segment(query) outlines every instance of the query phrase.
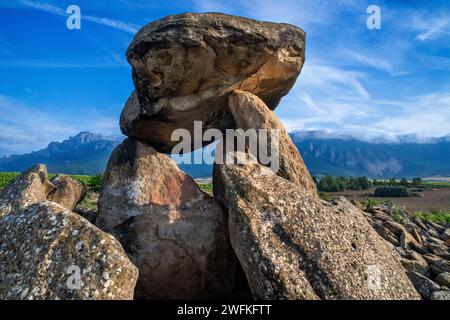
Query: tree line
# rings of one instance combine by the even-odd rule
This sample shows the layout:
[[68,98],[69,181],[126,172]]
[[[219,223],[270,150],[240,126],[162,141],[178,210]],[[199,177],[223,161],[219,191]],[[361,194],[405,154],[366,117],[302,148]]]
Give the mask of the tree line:
[[326,176],[318,180],[317,176],[312,178],[316,184],[319,191],[329,192],[333,192],[349,190],[367,190],[372,187],[383,186],[396,186],[411,187],[415,187],[419,186],[422,182],[421,178],[415,178],[410,181],[404,178],[400,179],[393,178],[386,180],[382,180],[374,179],[372,180],[365,176],[355,177],[346,177],[342,176],[336,177],[330,176]]

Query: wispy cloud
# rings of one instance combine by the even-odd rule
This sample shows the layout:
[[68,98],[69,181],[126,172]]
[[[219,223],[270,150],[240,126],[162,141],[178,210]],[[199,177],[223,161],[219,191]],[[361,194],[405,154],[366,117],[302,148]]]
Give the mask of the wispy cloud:
[[341,68],[327,64],[317,63],[313,61],[306,63],[303,69],[300,77],[298,81],[303,87],[323,92],[327,95],[337,97],[344,96],[349,99],[367,100],[370,99],[370,94],[365,88],[362,82],[366,80],[366,75],[360,72],[345,70]]
[[422,11],[419,12],[412,12],[409,17],[409,19],[405,19],[406,23],[405,27],[410,28],[418,32],[415,39],[422,42],[427,41],[435,40],[444,36],[450,34],[450,13],[446,12],[434,12],[432,14]]
[[352,59],[362,65],[369,66],[375,69],[385,71],[392,75],[396,74],[392,62],[384,58],[374,56],[346,49],[347,50],[343,50],[343,54],[348,58]]
[[0,95],[0,113],[2,116],[0,119],[0,156],[9,154],[29,152],[43,148],[51,141],[60,141],[81,131],[89,131],[109,135],[119,134],[118,120],[112,117],[89,117],[88,115],[81,119],[76,119],[64,113],[46,112],[41,111],[35,106],[31,106],[19,100],[4,95]]
[[61,58],[47,59],[4,59],[0,60],[0,68],[71,68],[116,68],[129,67],[122,58],[109,55],[104,56],[90,57],[74,57],[62,59]]
[[429,25],[426,30],[418,35],[417,35],[416,39],[420,41],[424,41],[433,39],[439,37],[439,35],[445,33],[446,29],[446,27],[450,25],[450,18],[446,17],[448,18],[443,18],[433,22],[433,24]]
[[[99,17],[91,15],[87,15],[82,12],[81,17],[82,20],[88,21],[99,24],[116,29],[126,32],[134,34],[139,30],[139,26],[131,23],[124,22],[119,20],[102,17]],[[44,11],[53,14],[61,16],[67,16],[66,11],[61,8],[48,3],[32,1],[28,0],[22,0],[20,3],[28,7],[38,10]]]
[[298,25],[302,27],[314,24],[329,24],[333,21],[333,17],[338,12],[337,8],[346,8],[354,6],[357,1],[351,0],[318,1],[302,0],[261,0],[256,3],[245,0],[225,0],[221,1],[213,0],[193,0],[196,6],[198,11],[207,12],[220,12],[232,14],[238,14],[241,12],[246,12],[246,16],[261,20],[289,23]]
[[420,136],[425,136],[438,137],[448,135],[450,131],[449,125],[450,121],[450,95],[447,90],[419,95],[417,95],[393,102],[394,106],[399,109],[400,113],[392,117],[386,117],[382,120],[374,124],[373,127],[378,129],[389,128],[389,131],[398,135],[411,134],[416,134]]

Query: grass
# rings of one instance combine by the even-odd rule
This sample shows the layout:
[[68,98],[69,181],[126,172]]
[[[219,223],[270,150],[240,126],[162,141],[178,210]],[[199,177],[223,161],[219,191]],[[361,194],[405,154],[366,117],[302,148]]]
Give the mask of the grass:
[[371,198],[370,199],[369,197],[364,200],[359,201],[359,202],[364,208],[369,209],[373,208],[374,207],[378,207],[382,205],[392,208],[394,205],[394,201],[393,203],[392,199],[386,199],[382,200]]
[[319,195],[320,199],[327,201],[329,201],[333,198],[329,193],[321,191],[319,191]]
[[448,209],[438,209],[440,210],[435,210],[431,212],[427,213],[426,213],[422,211],[417,211],[413,213],[413,216],[417,217],[423,220],[434,222],[440,224],[450,224],[450,210]]
[[0,189],[2,189],[9,185],[19,174],[20,173],[10,172],[1,172],[0,175]]
[[391,216],[394,221],[397,222],[401,222],[403,219],[403,217],[401,213],[402,212],[401,209],[395,208],[397,209],[395,209],[391,212]]
[[[103,178],[103,175],[100,174],[95,176],[81,175],[67,175],[79,181],[85,185],[89,188],[97,192],[100,190]],[[0,190],[8,186],[19,174],[15,172],[0,172]],[[57,174],[49,174],[49,179],[52,179]]]
[[99,194],[95,192],[89,191],[84,199],[78,204],[77,208],[83,210],[97,211],[98,199]]
[[198,184],[200,189],[206,193],[210,194],[208,195],[213,195],[213,185],[211,184],[200,184],[202,183]]
[[424,187],[441,188],[450,188],[450,182],[440,181],[426,181],[421,183],[420,186]]

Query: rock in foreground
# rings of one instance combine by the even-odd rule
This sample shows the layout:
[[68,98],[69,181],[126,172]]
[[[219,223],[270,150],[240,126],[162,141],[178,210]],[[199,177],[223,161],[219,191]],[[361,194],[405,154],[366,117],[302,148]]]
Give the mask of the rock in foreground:
[[189,13],[167,17],[153,22],[140,29],[128,49],[127,58],[133,69],[133,78],[136,89],[128,101],[121,117],[121,129],[125,135],[144,140],[160,151],[170,151],[175,142],[170,141],[172,129],[185,128],[192,132],[194,120],[203,121],[204,129],[215,128],[223,130],[234,126],[234,121],[228,109],[227,97],[230,92],[235,89],[245,90],[257,95],[272,109],[276,107],[282,96],[286,95],[294,83],[304,62],[305,34],[302,30],[292,25],[264,22],[221,14],[198,14]]
[[[376,231],[389,243],[394,246],[395,250],[411,281],[422,296],[423,299],[450,299],[450,265],[449,261],[450,251],[449,245],[445,243],[445,230],[444,226],[433,223],[429,221],[420,219],[405,210],[389,206],[383,206],[374,207],[369,205],[364,209],[366,218]],[[395,217],[398,222],[393,222]]]
[[[110,235],[101,231],[86,220],[57,204],[48,201],[40,203],[33,204],[20,211],[12,212],[0,219],[0,299],[56,299],[60,300],[75,299],[132,299],[138,272],[136,268],[130,261],[123,250],[119,242]],[[78,282],[77,278],[77,270],[81,272]]]
[[46,165],[39,164],[30,168],[17,177],[10,185],[0,192],[0,217],[7,214],[12,211],[21,209],[31,204],[37,203],[45,200],[49,192],[56,187],[48,181],[48,175]]
[[346,201],[338,206],[324,204],[319,200],[315,200],[295,184],[273,174],[270,170],[257,164],[246,165],[221,165],[216,169],[221,173],[216,177],[225,188],[223,198],[228,209],[231,242],[245,272],[255,299],[421,299],[419,295],[405,273],[388,244],[373,230],[360,211]]
[[226,218],[219,204],[212,198],[201,191],[193,180],[178,168],[175,162],[167,156],[157,152],[153,148],[135,140],[127,139],[114,151],[109,161],[99,202],[99,212],[97,223],[99,227],[115,235],[123,245],[125,250],[139,269],[140,275],[136,289],[136,297],[148,299],[198,299],[220,297],[231,292],[231,280],[236,260],[232,252],[228,237]]
[[51,184],[55,185],[55,189],[54,189],[48,194],[47,199],[61,205],[67,209],[73,211],[79,202],[83,199],[86,194],[86,187],[80,182],[68,176],[62,175],[58,175],[51,179]]
[[297,184],[313,197],[317,197],[317,189],[309,173],[297,148],[292,141],[280,120],[277,117],[265,104],[261,99],[251,93],[245,91],[235,90],[229,97],[229,101],[230,109],[236,122],[238,128],[245,130],[253,129],[257,130],[266,130],[268,138],[266,146],[271,147],[271,134],[272,130],[276,130],[279,141],[277,145],[278,149],[277,155],[279,168],[277,175]]

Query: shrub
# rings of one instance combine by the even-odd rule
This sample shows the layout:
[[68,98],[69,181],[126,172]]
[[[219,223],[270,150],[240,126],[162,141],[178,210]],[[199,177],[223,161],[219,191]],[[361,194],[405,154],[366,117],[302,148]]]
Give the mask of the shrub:
[[358,185],[361,190],[366,190],[370,188],[371,184],[368,178],[364,176],[360,177],[358,177],[357,180]]
[[391,212],[391,215],[394,221],[397,222],[401,222],[403,219],[403,217],[401,209],[397,209],[399,208],[395,209]]
[[325,192],[319,192],[319,195],[320,199],[327,201],[330,201],[332,198],[333,197],[329,194]]
[[319,183],[318,188],[320,191],[331,192],[339,191],[339,186],[336,181],[332,176],[327,176],[323,178],[322,178]]
[[405,197],[409,196],[409,194],[407,188],[403,186],[386,186],[382,187],[377,187],[374,192],[375,196],[380,197]]
[[431,221],[436,223],[445,225],[446,224],[450,224],[450,210],[442,209],[438,209],[440,210],[435,210],[429,213],[425,213],[421,211],[413,212],[413,216],[417,217],[423,220]]
[[1,172],[0,175],[0,189],[2,189],[9,185],[19,174],[20,173],[8,172]]
[[87,186],[91,189],[96,192],[100,192],[102,186],[103,180],[103,174],[97,174],[97,175],[90,177],[89,182],[88,180]]
[[200,189],[204,192],[208,193],[210,195],[214,194],[213,193],[213,185],[211,184],[205,184],[199,183],[198,185]]

